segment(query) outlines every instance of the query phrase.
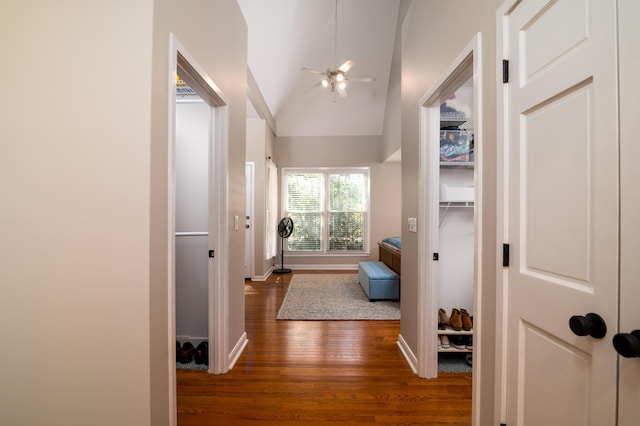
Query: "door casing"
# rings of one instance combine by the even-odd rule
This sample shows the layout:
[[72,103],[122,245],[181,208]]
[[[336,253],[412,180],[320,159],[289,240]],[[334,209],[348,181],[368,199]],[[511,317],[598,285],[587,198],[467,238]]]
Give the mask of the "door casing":
[[424,378],[436,378],[438,371],[437,348],[438,276],[438,262],[433,260],[432,254],[438,252],[439,205],[439,172],[440,104],[445,101],[447,96],[469,79],[473,78],[473,111],[475,154],[474,180],[475,192],[474,225],[475,230],[474,245],[474,311],[475,315],[474,328],[474,367],[472,388],[473,410],[472,424],[477,425],[480,411],[480,400],[478,393],[482,376],[481,364],[482,330],[482,312],[479,297],[482,291],[482,139],[482,71],[481,52],[482,36],[478,32],[456,58],[443,74],[439,81],[420,99],[419,180],[418,223],[423,225],[418,227],[418,335],[417,352],[414,366],[412,357],[408,356],[409,350],[399,342],[401,349],[415,373]]
[[228,341],[229,337],[229,289],[228,252],[229,242],[227,226],[228,206],[228,163],[229,101],[182,44],[174,34],[170,34],[169,47],[168,81],[168,139],[169,143],[167,196],[168,222],[167,232],[168,248],[167,258],[168,276],[167,288],[168,292],[168,360],[170,424],[177,424],[175,344],[176,337],[175,322],[175,151],[176,142],[175,137],[176,96],[175,83],[178,70],[182,79],[211,107],[209,161],[209,249],[215,251],[215,257],[209,259],[208,319],[209,323],[209,374],[225,374],[230,368]]

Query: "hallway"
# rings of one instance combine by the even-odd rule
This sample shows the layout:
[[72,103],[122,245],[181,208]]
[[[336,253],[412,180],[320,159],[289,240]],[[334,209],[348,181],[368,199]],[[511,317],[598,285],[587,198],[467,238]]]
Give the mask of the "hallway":
[[266,282],[245,281],[246,325],[249,343],[235,366],[228,374],[216,376],[203,371],[177,370],[178,425],[193,425],[226,424],[230,425],[253,424],[295,425],[328,423],[357,424],[378,424],[471,425],[471,374],[441,373],[437,380],[420,379],[412,373],[396,345],[399,329],[399,321],[275,321],[276,315],[293,274],[271,275]]

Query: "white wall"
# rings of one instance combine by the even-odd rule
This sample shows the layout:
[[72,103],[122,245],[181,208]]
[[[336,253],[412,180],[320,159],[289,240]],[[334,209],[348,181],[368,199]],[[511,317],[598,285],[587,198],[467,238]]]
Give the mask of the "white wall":
[[[475,353],[482,364],[482,387],[478,393],[480,401],[476,401],[482,412],[475,413],[481,425],[495,424],[493,414],[495,342],[495,280],[497,244],[495,240],[496,200],[496,74],[497,62],[495,54],[496,11],[502,0],[479,0],[471,2],[463,0],[452,0],[444,2],[437,0],[421,0],[412,2],[403,25],[402,57],[402,219],[418,216],[418,181],[419,101],[437,82],[456,57],[478,32],[482,32],[482,69],[484,77],[480,87],[482,91],[483,140],[478,142],[482,144],[484,163],[482,177],[484,191],[482,208],[483,222],[482,229],[483,237],[482,294],[477,295],[483,303],[484,310],[481,317],[475,316],[475,322],[482,321],[481,353]],[[401,333],[404,340],[415,351],[417,347],[418,317],[417,306],[418,264],[427,260],[418,258],[418,234],[403,231],[402,283],[403,287]]]
[[150,120],[153,2],[120,0],[92,3],[71,0],[62,5],[47,1],[25,1],[2,4],[0,15],[0,52],[4,59],[0,77],[6,84],[0,99],[0,193],[2,200],[0,228],[1,335],[4,346],[0,364],[0,425],[149,425],[151,408],[149,328]]
[[[446,209],[440,206],[439,249],[439,266],[438,307],[450,313],[453,308],[464,308],[473,315],[474,277],[474,211],[473,207],[450,207]],[[473,186],[473,169],[448,169],[441,166],[440,183],[458,187],[464,187]]]
[[[3,4],[0,16],[0,52],[12,65],[0,67],[0,77],[6,82],[0,102],[0,193],[3,207],[0,231],[2,339],[11,349],[0,358],[0,425],[165,425],[169,423],[169,365],[171,342],[168,330],[167,190],[169,35],[173,31],[230,100],[229,215],[244,214],[244,189],[247,27],[235,0],[208,2],[165,0],[114,1],[93,3],[70,0],[61,5],[47,1],[27,0]],[[244,299],[242,271],[242,238],[230,230],[230,341],[235,342],[244,331]]]

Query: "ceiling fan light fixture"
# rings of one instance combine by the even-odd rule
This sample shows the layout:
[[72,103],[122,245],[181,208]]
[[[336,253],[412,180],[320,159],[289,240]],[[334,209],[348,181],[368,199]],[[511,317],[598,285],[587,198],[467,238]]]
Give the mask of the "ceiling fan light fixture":
[[336,79],[339,83],[344,81],[345,77],[343,73],[342,72],[338,72],[336,76]]
[[321,83],[324,88],[325,86],[325,88],[329,86],[329,83],[327,79],[323,79]]
[[339,89],[345,89],[346,87],[346,83],[345,81],[341,81],[338,85]]

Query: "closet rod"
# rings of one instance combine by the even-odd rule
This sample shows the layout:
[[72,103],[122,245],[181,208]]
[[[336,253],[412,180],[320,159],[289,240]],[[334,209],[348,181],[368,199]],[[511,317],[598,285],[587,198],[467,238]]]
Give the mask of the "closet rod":
[[175,236],[208,236],[208,232],[177,232],[176,231]]

